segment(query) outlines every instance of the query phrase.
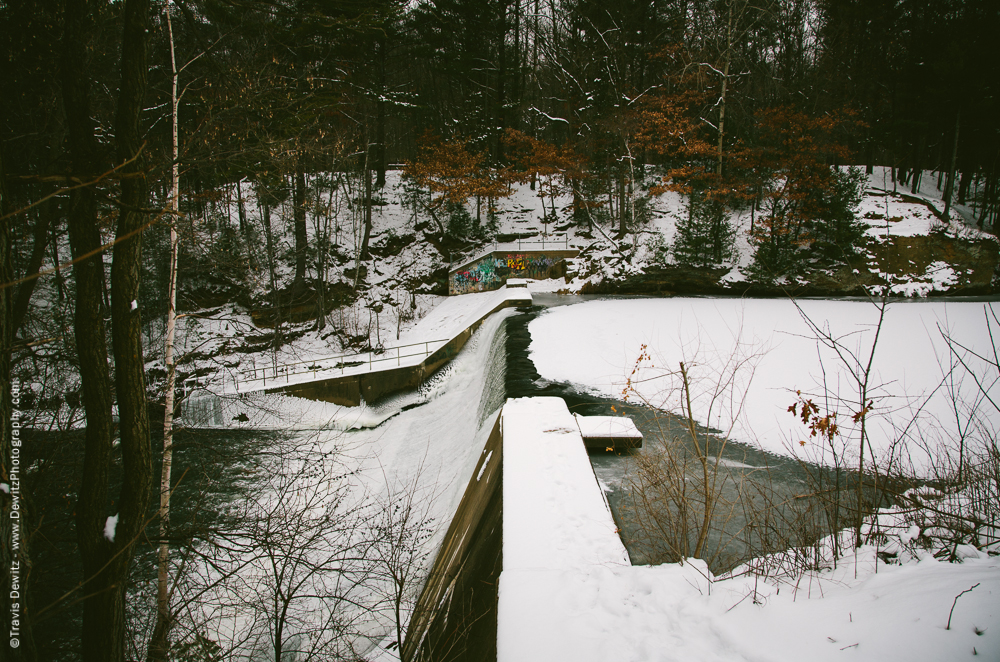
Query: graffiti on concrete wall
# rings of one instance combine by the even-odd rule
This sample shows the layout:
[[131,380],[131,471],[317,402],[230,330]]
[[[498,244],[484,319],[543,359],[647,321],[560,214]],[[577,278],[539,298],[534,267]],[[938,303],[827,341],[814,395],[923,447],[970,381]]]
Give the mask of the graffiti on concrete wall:
[[511,254],[487,256],[463,269],[455,272],[451,276],[449,289],[451,294],[459,294],[497,289],[503,285],[508,277],[521,278],[544,279],[552,276],[552,270],[562,261],[562,257],[555,257],[542,254]]

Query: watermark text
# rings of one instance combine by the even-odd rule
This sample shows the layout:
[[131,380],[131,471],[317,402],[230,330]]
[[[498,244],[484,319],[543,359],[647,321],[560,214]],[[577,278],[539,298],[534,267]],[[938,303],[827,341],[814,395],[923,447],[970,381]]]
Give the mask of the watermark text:
[[20,385],[15,382],[11,384],[12,407],[10,424],[11,428],[11,440],[10,457],[6,458],[9,469],[7,480],[6,489],[10,497],[10,508],[8,516],[10,519],[11,539],[10,591],[7,597],[10,620],[10,629],[7,634],[10,648],[20,647],[21,625],[23,603],[21,573],[21,509],[22,429],[21,394]]

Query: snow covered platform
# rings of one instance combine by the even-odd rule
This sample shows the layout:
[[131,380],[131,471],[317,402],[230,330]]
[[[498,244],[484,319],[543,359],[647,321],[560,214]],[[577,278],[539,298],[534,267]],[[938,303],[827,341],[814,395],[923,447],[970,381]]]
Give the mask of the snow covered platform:
[[630,418],[609,416],[582,416],[578,414],[573,414],[581,432],[585,447],[589,449],[616,451],[642,447],[643,436]]
[[[603,628],[589,630],[591,617],[574,623],[580,616],[595,615],[607,609],[623,610],[623,603],[602,605],[603,597],[591,579],[616,568],[631,569],[629,556],[619,536],[607,502],[595,476],[585,448],[579,425],[562,399],[545,397],[508,400],[503,410],[503,569],[500,576],[497,622],[497,662],[518,662],[598,659],[586,654]],[[579,597],[575,609],[568,610],[564,598],[571,597],[566,591]]]
[[516,599],[520,577],[527,577],[538,570],[548,568],[566,570],[606,564],[630,566],[629,559],[585,449],[579,427],[562,399],[554,397],[508,399],[502,411],[503,461],[503,562],[501,581],[500,614],[503,619],[505,575],[509,577],[507,598]]

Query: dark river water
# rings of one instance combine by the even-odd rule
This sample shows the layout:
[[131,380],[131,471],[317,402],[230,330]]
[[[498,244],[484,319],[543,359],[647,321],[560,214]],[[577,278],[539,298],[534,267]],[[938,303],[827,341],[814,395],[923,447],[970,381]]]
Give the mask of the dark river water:
[[[33,471],[27,475],[37,529],[32,532],[30,553],[36,569],[31,576],[31,610],[36,616],[31,619],[40,660],[79,660],[79,634],[82,621],[82,605],[76,588],[82,575],[75,535],[75,500],[82,471],[83,451],[83,430],[68,432],[30,434],[25,443],[26,458]],[[254,487],[253,479],[271,447],[281,439],[281,433],[266,431],[223,430],[183,430],[175,434],[173,477],[180,481],[172,497],[172,520],[177,540],[195,540],[213,528],[225,527],[226,509]],[[131,582],[137,588],[127,603],[131,621],[139,627],[151,626],[154,614],[147,608],[155,592],[156,536],[158,531],[153,519],[159,503],[155,486],[149,512],[150,523],[146,536],[137,546]],[[116,499],[121,479],[120,463],[115,461],[107,513],[117,512]],[[158,486],[163,429],[154,424],[154,482]],[[137,651],[127,651],[127,655],[139,659]]]

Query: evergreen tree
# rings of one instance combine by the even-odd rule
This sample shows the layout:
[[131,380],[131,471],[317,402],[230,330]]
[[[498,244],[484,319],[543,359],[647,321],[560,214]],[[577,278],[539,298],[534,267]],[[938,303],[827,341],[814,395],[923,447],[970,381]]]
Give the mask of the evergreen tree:
[[678,220],[672,252],[676,262],[683,265],[700,267],[717,266],[732,258],[734,249],[735,231],[726,206],[710,191],[693,191],[689,197],[686,216]]

